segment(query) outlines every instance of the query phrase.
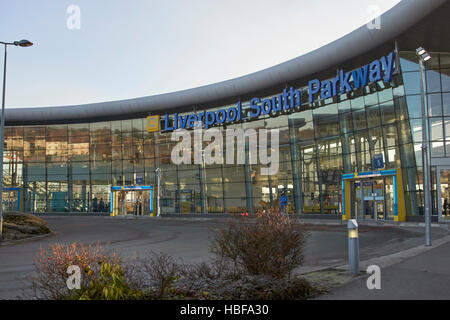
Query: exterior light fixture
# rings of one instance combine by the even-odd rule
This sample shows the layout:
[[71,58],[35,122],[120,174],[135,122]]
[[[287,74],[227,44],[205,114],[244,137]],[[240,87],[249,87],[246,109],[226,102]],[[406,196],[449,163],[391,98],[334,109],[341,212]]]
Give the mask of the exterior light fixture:
[[4,61],[3,84],[2,104],[1,113],[0,136],[0,240],[2,239],[3,233],[2,226],[3,228],[3,209],[2,211],[3,201],[2,197],[3,191],[3,172],[2,167],[3,169],[4,137],[5,115],[5,101],[6,79],[7,53],[7,46],[12,45],[24,47],[28,47],[33,45],[33,43],[27,40],[21,40],[19,41],[15,41],[11,43],[7,42],[0,41],[0,44],[3,44],[5,49],[4,54]]
[[431,57],[425,49],[421,47],[420,47],[416,49],[416,53],[419,58],[420,59],[425,62],[431,59]]
[[431,215],[430,174],[429,153],[428,128],[427,124],[428,116],[425,106],[425,68],[424,63],[432,58],[431,57],[424,48],[420,47],[415,50],[418,57],[420,70],[421,105],[422,119],[422,151],[423,185],[424,208],[425,232],[425,246],[432,246],[431,233]]
[[426,52],[423,56],[423,60],[425,61],[429,61],[427,60],[431,59],[431,56],[427,53]]
[[14,41],[14,44],[15,46],[28,47],[33,45],[33,43],[27,40],[24,39],[19,41]]
[[426,52],[424,48],[420,47],[416,49],[416,53],[419,55],[421,55],[425,53]]

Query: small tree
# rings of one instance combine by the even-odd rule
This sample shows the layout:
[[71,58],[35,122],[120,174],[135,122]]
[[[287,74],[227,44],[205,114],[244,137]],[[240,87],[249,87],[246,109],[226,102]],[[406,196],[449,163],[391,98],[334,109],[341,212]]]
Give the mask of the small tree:
[[256,221],[248,218],[236,216],[224,226],[219,228],[213,241],[212,247],[212,251],[216,256],[216,261],[220,264],[231,265],[234,275],[242,274],[257,275],[266,275],[278,278],[290,277],[293,270],[302,264],[304,260],[303,250],[307,235],[296,220],[290,220],[288,216],[281,214],[279,209],[270,208],[263,211],[258,211]]

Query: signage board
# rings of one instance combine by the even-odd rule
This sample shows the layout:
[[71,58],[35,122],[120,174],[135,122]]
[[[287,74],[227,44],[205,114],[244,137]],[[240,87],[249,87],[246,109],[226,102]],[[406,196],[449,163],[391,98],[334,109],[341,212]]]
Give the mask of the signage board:
[[205,111],[183,115],[177,113],[171,114],[166,114],[161,117],[161,128],[159,128],[159,116],[151,116],[147,117],[147,132],[160,131],[171,131],[179,129],[186,129],[193,128],[199,124],[206,129],[218,124],[230,124],[244,120],[248,120],[259,117],[261,115],[274,115],[284,111],[300,111],[302,104],[302,93],[308,99],[307,103],[312,103],[318,99],[325,100],[361,88],[378,81],[391,82],[394,69],[395,52],[392,52],[387,55],[375,60],[370,63],[351,71],[339,70],[336,77],[326,80],[313,79],[309,81],[304,92],[292,87],[283,89],[283,92],[276,96],[265,98],[254,97],[249,100],[249,108],[244,111],[240,100],[235,106],[225,109],[221,109],[213,111]]
[[373,157],[373,165],[375,170],[381,169],[384,168],[384,159],[383,154],[375,154]]

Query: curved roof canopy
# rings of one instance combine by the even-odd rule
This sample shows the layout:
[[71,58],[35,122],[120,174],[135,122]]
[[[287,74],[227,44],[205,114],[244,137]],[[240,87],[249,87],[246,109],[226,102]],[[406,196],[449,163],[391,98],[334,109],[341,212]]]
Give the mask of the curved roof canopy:
[[197,105],[209,105],[213,106],[219,101],[229,102],[262,90],[271,88],[313,75],[327,69],[338,66],[363,55],[388,43],[393,48],[392,40],[398,40],[400,50],[415,50],[416,47],[423,46],[429,51],[449,51],[448,33],[441,32],[450,28],[449,16],[450,4],[445,0],[403,0],[381,16],[381,29],[370,29],[365,25],[331,43],[309,53],[272,67],[241,77],[213,84],[175,92],[125,100],[79,105],[51,107],[14,108],[6,110],[6,121],[8,125],[39,124],[103,121],[110,119],[122,119],[156,113],[164,113],[169,110],[180,109]]

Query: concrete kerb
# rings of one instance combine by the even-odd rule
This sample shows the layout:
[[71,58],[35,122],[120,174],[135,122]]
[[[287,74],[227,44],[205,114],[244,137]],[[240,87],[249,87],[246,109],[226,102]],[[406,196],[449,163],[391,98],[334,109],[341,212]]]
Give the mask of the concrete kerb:
[[0,246],[4,246],[17,244],[27,242],[29,242],[45,238],[55,235],[54,231],[46,234],[33,236],[21,239],[9,240],[4,240],[0,241]]
[[[150,216],[123,215],[111,216],[109,214],[101,213],[102,214],[90,213],[84,214],[78,213],[74,214],[70,213],[31,213],[40,217],[53,218],[76,217],[100,217],[118,219],[159,219],[173,221],[226,221],[232,218],[229,214],[201,214],[201,213],[184,217],[180,214],[174,214],[174,217],[169,214],[164,214],[158,217]],[[296,215],[290,217],[301,223],[307,225],[341,225],[346,226],[347,222],[340,219],[322,218],[315,218],[310,216],[306,217]],[[404,222],[388,221],[384,220],[380,221],[362,220],[358,220],[358,225],[371,226],[381,226],[404,227],[425,227],[425,222],[416,222],[412,221]],[[450,223],[431,223],[431,227],[437,227],[450,229]],[[247,217],[250,219],[256,219],[253,217]]]
[[[425,224],[422,222],[406,222],[384,221],[362,221],[358,220],[358,224],[364,226],[372,226],[403,227],[425,227]],[[292,217],[292,219],[296,219],[300,223],[306,225],[341,225],[346,227],[347,221],[338,220],[330,219],[331,220],[323,219],[314,220],[312,219],[303,219],[300,217]],[[215,218],[207,217],[173,217],[163,216],[165,217],[158,217],[163,220],[178,221],[226,221],[231,219],[233,217],[219,217]],[[434,228],[439,228],[450,229],[450,223],[433,223],[430,225]],[[141,218],[156,218],[154,217],[138,217]],[[254,217],[249,217],[249,219],[254,220]]]

